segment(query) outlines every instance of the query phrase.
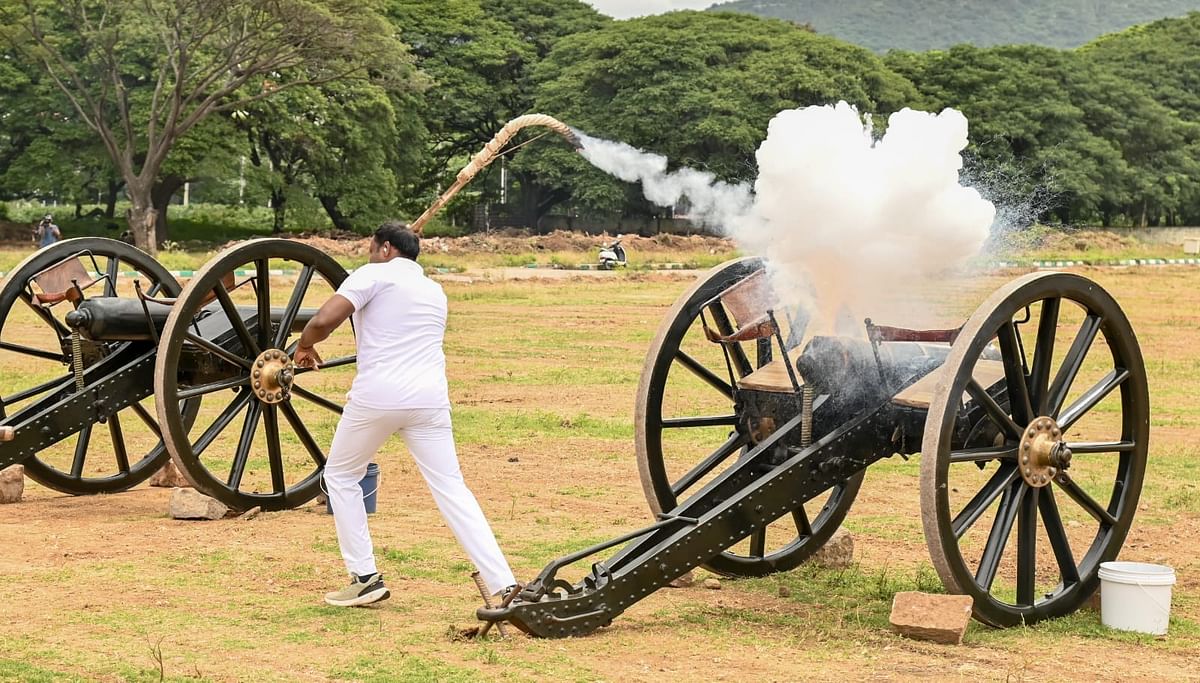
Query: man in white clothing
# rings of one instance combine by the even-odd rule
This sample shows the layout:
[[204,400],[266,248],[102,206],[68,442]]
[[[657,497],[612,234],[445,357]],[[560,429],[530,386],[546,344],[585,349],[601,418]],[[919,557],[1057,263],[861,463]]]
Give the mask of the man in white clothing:
[[322,361],[315,347],[352,315],[357,345],[357,373],[333,439],[324,473],[341,552],[352,581],[348,587],[325,595],[325,602],[338,606],[359,606],[386,599],[390,594],[376,566],[360,482],[377,451],[392,434],[399,431],[427,483],[437,505],[447,523],[493,593],[500,593],[516,582],[477,501],[462,479],[453,439],[443,343],[447,314],[447,300],[439,284],[426,277],[417,262],[420,238],[400,222],[382,224],[371,239],[369,263],[351,273],[305,327],[293,359],[298,367],[318,368]]

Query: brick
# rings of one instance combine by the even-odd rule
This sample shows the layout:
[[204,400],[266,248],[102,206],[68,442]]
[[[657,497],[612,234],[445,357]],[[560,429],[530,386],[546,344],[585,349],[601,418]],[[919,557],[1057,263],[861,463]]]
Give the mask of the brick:
[[939,595],[916,592],[899,592],[894,597],[890,622],[895,632],[910,638],[948,644],[960,644],[971,618],[973,599],[966,595]]

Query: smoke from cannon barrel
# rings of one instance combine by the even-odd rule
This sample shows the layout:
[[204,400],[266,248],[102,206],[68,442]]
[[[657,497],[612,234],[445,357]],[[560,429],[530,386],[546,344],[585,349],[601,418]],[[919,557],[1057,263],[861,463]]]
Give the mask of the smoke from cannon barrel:
[[802,302],[814,313],[813,331],[833,332],[838,314],[847,310],[857,320],[932,275],[963,266],[984,244],[996,215],[995,207],[974,189],[960,184],[961,152],[967,144],[967,119],[952,108],[936,114],[905,109],[889,117],[887,131],[876,141],[869,117],[865,123],[857,110],[843,102],[835,106],[816,106],[780,112],[769,124],[767,136],[757,151],[758,175],[754,184],[731,184],[694,169],[669,170],[668,159],[623,144],[580,135],[582,154],[594,165],[626,181],[641,183],[647,200],[666,207],[687,201],[691,218],[733,237],[744,251],[769,259],[774,287],[784,300]]

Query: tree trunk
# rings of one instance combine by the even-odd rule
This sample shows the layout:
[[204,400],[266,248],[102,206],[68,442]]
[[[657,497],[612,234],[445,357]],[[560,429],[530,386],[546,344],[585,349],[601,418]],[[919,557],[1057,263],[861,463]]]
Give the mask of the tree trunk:
[[156,234],[159,247],[170,238],[169,225],[167,218],[171,199],[184,184],[187,179],[179,176],[169,175],[156,182],[151,189],[152,204],[157,213]]
[[122,186],[120,182],[115,179],[109,179],[107,186],[107,194],[105,200],[105,208],[104,217],[109,220],[115,219],[115,210],[119,192]]
[[338,207],[338,196],[320,195],[318,199],[327,213],[336,229],[348,231],[353,229],[352,225],[347,217],[342,213]]
[[273,217],[272,234],[278,234],[283,232],[285,222],[286,204],[286,197],[283,189],[273,189],[271,194],[270,205],[273,211]]
[[131,196],[131,206],[127,213],[128,223],[133,234],[135,246],[153,256],[157,253],[157,241],[156,234],[157,212],[153,207],[148,197],[143,198]]

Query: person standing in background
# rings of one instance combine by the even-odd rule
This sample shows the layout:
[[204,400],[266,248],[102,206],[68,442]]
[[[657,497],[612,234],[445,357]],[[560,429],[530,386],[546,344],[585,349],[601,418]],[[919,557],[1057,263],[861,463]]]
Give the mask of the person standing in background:
[[43,248],[57,242],[61,237],[61,233],[59,228],[53,221],[53,216],[50,214],[46,214],[37,225],[34,230],[33,237],[39,248]]

